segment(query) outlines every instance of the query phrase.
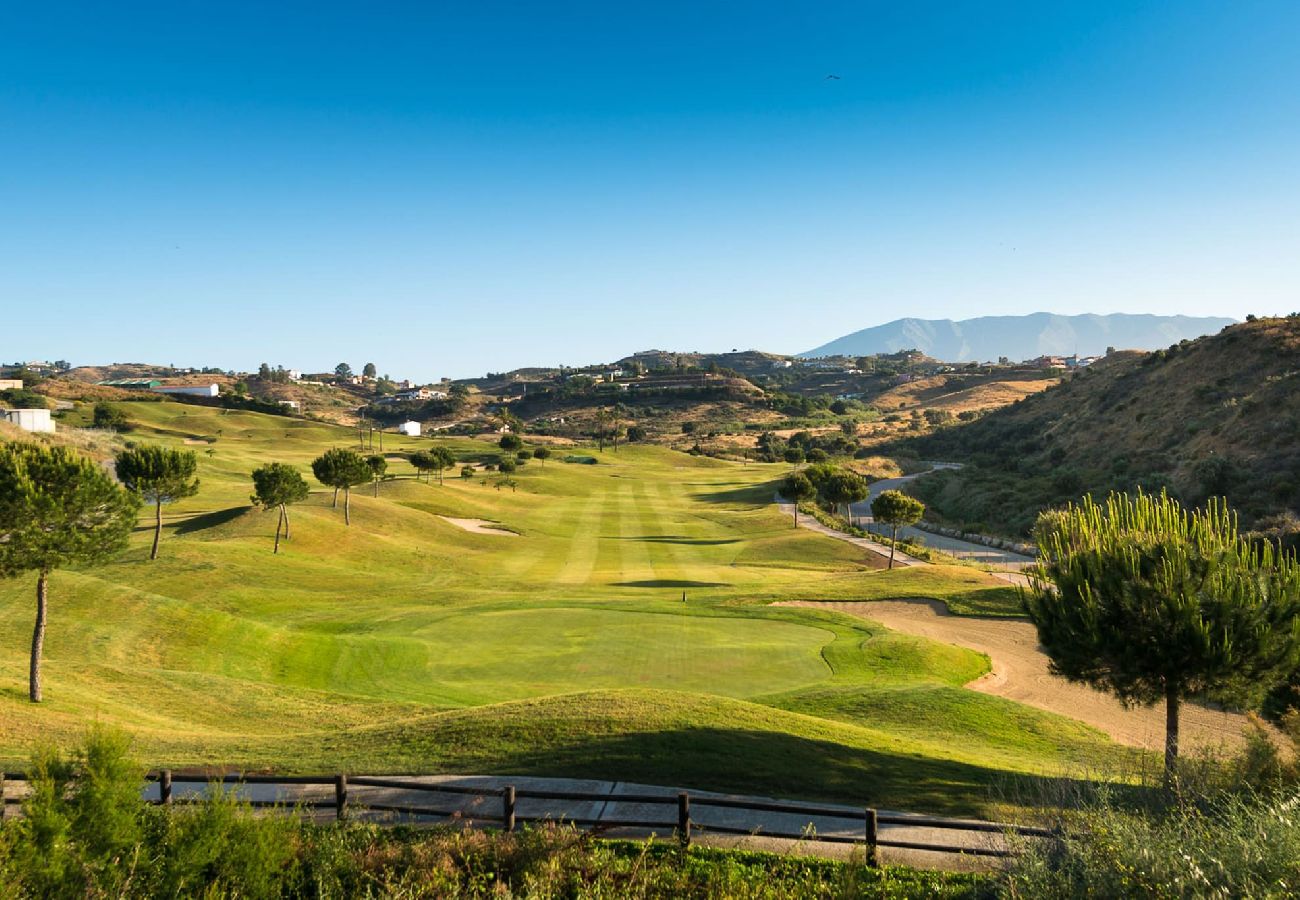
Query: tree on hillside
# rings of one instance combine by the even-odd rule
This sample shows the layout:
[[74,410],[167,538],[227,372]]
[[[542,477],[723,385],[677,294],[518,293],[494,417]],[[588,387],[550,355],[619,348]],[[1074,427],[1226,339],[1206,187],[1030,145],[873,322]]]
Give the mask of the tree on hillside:
[[817,495],[817,489],[805,474],[798,472],[792,472],[784,478],[778,489],[781,497],[792,503],[794,510],[794,525],[798,525],[799,504],[813,500]]
[[1173,778],[1179,750],[1180,705],[1185,698],[1199,697],[1240,707],[1253,706],[1300,663],[1300,567],[1292,556],[1244,540],[1238,533],[1236,516],[1215,499],[1203,510],[1187,510],[1163,493],[1158,497],[1142,494],[1112,494],[1103,507],[1089,498],[1059,514],[1039,532],[1040,560],[1022,600],[1055,673],[1113,694],[1126,704],[1151,705],[1163,699],[1166,706],[1165,777]]
[[920,521],[924,513],[924,503],[898,490],[886,490],[872,500],[871,507],[873,518],[890,526],[892,530],[891,541],[891,550],[888,567],[892,569],[894,562],[898,528],[913,525]]
[[353,377],[353,372],[351,369],[349,364],[345,362],[341,362],[335,367],[334,372],[337,377],[343,379],[347,379]]
[[377,374],[377,366],[372,362],[364,363],[363,370],[363,376],[371,378],[375,378]]
[[552,451],[547,446],[542,446],[536,448],[533,452],[533,457],[541,461],[543,468],[546,460],[552,455]]
[[52,570],[68,564],[88,565],[105,560],[125,548],[135,524],[139,505],[138,497],[120,488],[98,464],[67,449],[23,442],[0,443],[0,577],[15,577],[30,570],[38,573],[36,589],[37,608],[31,648],[28,694],[33,703],[42,701],[41,663],[47,618],[48,579]]
[[498,444],[501,449],[513,452],[519,450],[523,445],[522,439],[518,434],[508,433],[501,436]]
[[431,467],[438,473],[440,485],[444,483],[443,472],[455,466],[457,461],[454,453],[449,447],[439,446],[433,448],[429,453]]
[[497,461],[497,469],[504,474],[511,474],[517,470],[518,464],[515,459],[509,456],[501,455]]
[[417,480],[423,475],[435,468],[431,453],[426,450],[417,450],[409,454],[409,460],[411,464],[417,471]]
[[804,453],[801,448],[793,446],[788,446],[783,452],[782,456],[784,461],[796,467],[804,461]]
[[282,463],[271,463],[253,470],[254,493],[251,498],[254,503],[266,509],[278,506],[279,514],[273,552],[278,554],[282,526],[285,539],[290,537],[287,505],[304,500],[310,491],[304,478],[293,466]]
[[822,494],[833,506],[844,505],[846,521],[852,522],[852,504],[863,501],[870,493],[865,479],[849,469],[838,469],[822,487]]
[[326,452],[312,462],[312,469],[317,480],[326,485],[334,488],[334,508],[337,508],[338,490],[343,489],[345,500],[345,524],[350,525],[350,488],[371,479],[371,470],[365,459],[359,454],[349,449],[335,448]]
[[365,461],[370,471],[374,486],[374,496],[378,497],[378,488],[379,484],[382,479],[387,468],[387,462],[384,456],[380,455],[371,455],[366,457]]
[[115,460],[115,468],[118,479],[131,491],[155,506],[155,528],[150,559],[157,559],[162,526],[161,505],[197,494],[199,481],[196,476],[197,458],[195,452],[167,449],[154,444],[118,451]]
[[94,427],[108,429],[119,432],[130,430],[130,424],[126,416],[122,411],[110,404],[102,401],[96,403],[93,409],[92,423]]

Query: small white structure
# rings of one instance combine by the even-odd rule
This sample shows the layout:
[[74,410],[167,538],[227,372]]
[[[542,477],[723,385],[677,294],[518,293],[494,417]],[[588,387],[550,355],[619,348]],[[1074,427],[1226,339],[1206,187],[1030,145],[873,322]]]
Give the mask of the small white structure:
[[220,389],[218,384],[213,383],[209,385],[189,385],[167,386],[158,386],[151,388],[152,392],[167,394],[176,394],[209,397],[218,397]]
[[50,409],[0,409],[0,415],[7,421],[26,431],[33,432],[54,433],[56,429],[55,424],[51,418]]
[[278,400],[278,404],[294,411],[300,411],[300,403],[296,400]]
[[0,390],[18,390],[23,388],[23,381],[20,379],[0,379]]
[[297,382],[302,380],[302,374],[300,370],[294,369],[289,369],[286,374],[289,380]]
[[399,433],[408,436],[418,437],[422,434],[421,423],[414,421],[407,421],[398,426]]

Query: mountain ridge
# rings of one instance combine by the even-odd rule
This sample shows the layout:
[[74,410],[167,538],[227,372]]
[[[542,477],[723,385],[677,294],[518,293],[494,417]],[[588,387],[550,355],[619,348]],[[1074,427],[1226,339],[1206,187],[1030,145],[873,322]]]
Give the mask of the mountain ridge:
[[1102,356],[1108,348],[1151,350],[1210,334],[1237,321],[1226,317],[1165,316],[1127,313],[1064,315],[1041,312],[1026,315],[978,317],[964,320],[905,318],[850,333],[797,355],[806,358],[825,356],[866,356],[915,348],[930,357],[948,362],[993,361],[1003,356],[1016,361],[1043,356]]

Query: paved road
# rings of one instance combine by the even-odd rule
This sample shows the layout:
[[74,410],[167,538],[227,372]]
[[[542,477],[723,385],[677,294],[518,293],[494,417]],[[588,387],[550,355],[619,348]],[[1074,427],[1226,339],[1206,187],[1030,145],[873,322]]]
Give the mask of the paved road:
[[[927,546],[961,558],[976,561],[1008,570],[1019,570],[1033,564],[1033,558],[997,548],[936,534],[910,526],[899,529],[899,538],[917,538]],[[897,489],[925,472],[912,475],[880,480],[871,484],[868,499],[852,506],[853,515],[869,526],[875,524],[870,509],[870,502],[883,491]],[[954,464],[937,463],[930,470],[958,467]],[[877,526],[884,531],[887,526]]]
[[[824,525],[810,515],[799,515],[798,526],[835,539],[850,543],[887,560],[890,554],[890,548],[870,539],[847,534]],[[901,551],[896,551],[894,562],[894,566],[904,566],[925,565],[923,561],[910,556]],[[778,494],[776,501],[780,511],[793,519],[794,504],[784,500]]]
[[[501,788],[511,784],[519,791],[575,792],[602,795],[599,801],[576,801],[519,797],[516,803],[517,820],[570,819],[596,820],[595,832],[607,837],[645,838],[653,835],[672,840],[677,820],[676,796],[682,788],[584,779],[468,775],[464,776],[380,776],[388,780],[442,785],[491,791],[488,796],[349,785],[349,817],[355,820],[500,827],[502,809]],[[863,808],[817,802],[810,805],[843,811],[848,818],[711,807],[697,802],[707,797],[792,806],[796,801],[691,790],[693,840],[713,845],[841,858],[862,853],[861,846],[763,837],[763,831],[802,833],[811,828],[817,833],[861,840],[864,833]],[[895,824],[880,824],[880,839],[988,848],[1006,848],[1007,840],[1002,834]],[[332,802],[334,795],[331,785],[278,785],[252,784],[237,787],[238,794],[247,800],[284,802],[287,806],[307,800]],[[937,852],[880,848],[881,861],[945,869],[988,868],[987,859]],[[209,789],[206,783],[175,781],[173,800],[203,796]],[[366,809],[368,805],[407,806],[434,809],[437,813],[415,816]],[[673,801],[664,804],[620,801],[626,795],[662,796]],[[709,834],[709,826],[747,829],[744,835]],[[664,823],[656,828],[620,826],[629,821]],[[158,798],[158,785],[147,785],[144,794],[149,800]],[[323,820],[333,819],[334,810],[321,810],[315,816]],[[10,797],[20,793],[20,783],[8,783]],[[920,818],[916,814],[890,813],[901,817]]]

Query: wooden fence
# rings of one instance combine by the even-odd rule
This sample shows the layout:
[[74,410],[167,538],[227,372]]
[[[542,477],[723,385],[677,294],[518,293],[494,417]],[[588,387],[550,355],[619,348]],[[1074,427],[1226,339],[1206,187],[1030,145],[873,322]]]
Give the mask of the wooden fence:
[[[1013,848],[891,839],[880,835],[880,826],[935,829],[970,835],[985,834],[1039,838],[1054,838],[1055,833],[1045,828],[937,817],[884,813],[870,807],[860,811],[810,804],[723,798],[682,792],[675,794],[616,794],[560,790],[478,787],[339,774],[331,776],[191,775],[164,770],[146,775],[147,782],[158,784],[158,797],[147,802],[164,805],[202,800],[200,793],[175,798],[174,788],[177,783],[205,784],[333,787],[333,799],[303,798],[299,800],[242,800],[253,807],[333,811],[340,822],[349,816],[350,788],[368,787],[426,794],[466,795],[499,801],[499,815],[466,815],[463,810],[448,810],[419,805],[378,802],[357,803],[357,809],[413,817],[454,819],[464,825],[490,824],[512,833],[522,824],[554,823],[605,831],[617,828],[671,832],[684,847],[689,845],[694,834],[724,834],[829,843],[862,845],[868,862],[876,862],[878,847],[991,857],[1014,856],[1018,851]],[[517,803],[522,799],[668,806],[665,819],[613,819],[549,815],[526,817],[516,814]],[[692,819],[692,806],[810,817],[807,827],[796,832],[773,830],[759,824],[744,826],[701,823]],[[858,836],[818,833],[812,826],[812,817],[857,823]],[[25,774],[0,773],[0,819],[6,806],[23,803],[23,797],[9,796],[4,782],[26,782]]]

